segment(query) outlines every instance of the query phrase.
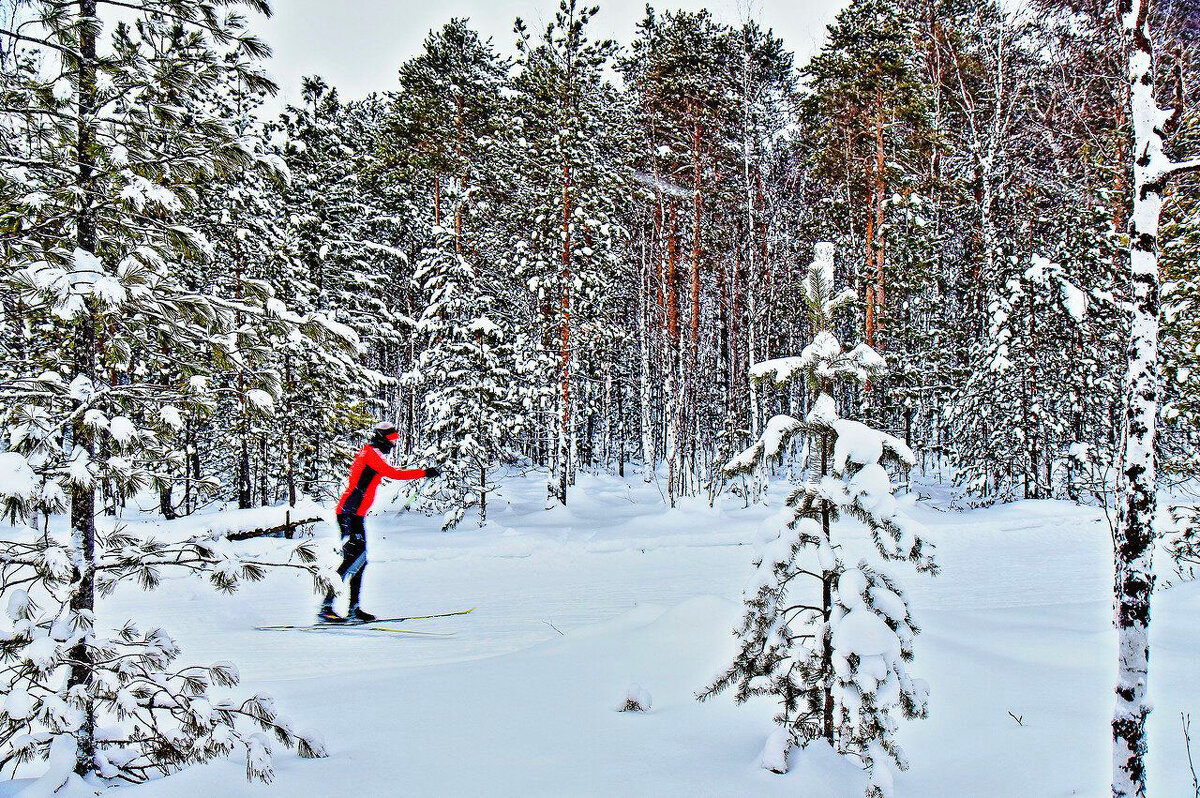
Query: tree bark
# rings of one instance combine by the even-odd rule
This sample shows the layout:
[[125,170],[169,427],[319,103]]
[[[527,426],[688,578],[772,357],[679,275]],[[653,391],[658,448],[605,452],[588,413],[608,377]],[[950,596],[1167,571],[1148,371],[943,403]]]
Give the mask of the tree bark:
[[570,369],[571,281],[570,191],[571,181],[570,164],[563,163],[562,203],[561,298],[560,333],[560,388],[561,414],[558,438],[559,481],[558,498],[564,506],[567,502],[567,489],[569,478],[569,444],[568,439],[571,421]]
[[[70,652],[72,663],[67,680],[68,693],[78,690],[84,696],[83,721],[75,735],[77,744],[75,772],[83,777],[95,768],[95,707],[91,698],[92,660],[91,641],[95,603],[95,487],[90,481],[85,485],[74,485],[71,490],[72,553],[78,575],[69,606],[83,635]],[[94,216],[95,196],[95,144],[94,115],[97,109],[96,34],[92,25],[80,25],[79,60],[77,67],[77,112],[76,155],[78,162],[76,182],[80,197],[80,209],[76,217],[76,244],[79,249],[94,255],[97,248],[97,234]],[[91,302],[88,298],[84,311],[76,320],[74,336],[74,367],[77,374],[95,380],[96,325]],[[95,450],[92,432],[80,413],[72,426],[72,450],[90,459]],[[97,16],[96,0],[78,0],[79,19],[91,20]]]
[[1169,162],[1164,155],[1162,127],[1165,118],[1154,98],[1153,48],[1148,25],[1148,0],[1121,0],[1119,5],[1127,35],[1127,55],[1133,137],[1133,211],[1130,223],[1130,260],[1132,319],[1126,379],[1125,435],[1121,465],[1123,481],[1115,536],[1116,625],[1118,633],[1118,673],[1113,720],[1113,798],[1144,798],[1146,791],[1145,755],[1147,748],[1146,719],[1150,709],[1146,701],[1149,659],[1148,634],[1152,593],[1155,579],[1153,570],[1154,518],[1157,507],[1154,450],[1158,401],[1157,360],[1159,320],[1158,226]]

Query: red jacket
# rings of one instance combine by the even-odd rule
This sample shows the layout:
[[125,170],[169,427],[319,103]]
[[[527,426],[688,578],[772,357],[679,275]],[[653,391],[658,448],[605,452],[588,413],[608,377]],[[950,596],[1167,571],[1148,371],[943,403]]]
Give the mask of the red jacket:
[[423,478],[426,474],[425,469],[411,469],[403,470],[394,468],[387,463],[376,448],[368,444],[359,451],[352,464],[348,485],[342,494],[336,512],[340,514],[352,514],[365,517],[369,511],[375,496],[376,489],[384,477],[397,480],[405,480]]

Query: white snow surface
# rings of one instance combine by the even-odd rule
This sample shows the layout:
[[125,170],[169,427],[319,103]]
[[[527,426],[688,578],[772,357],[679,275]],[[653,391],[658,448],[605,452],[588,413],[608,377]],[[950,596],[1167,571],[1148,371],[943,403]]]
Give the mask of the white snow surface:
[[[234,660],[243,678],[238,693],[268,692],[297,726],[321,731],[330,758],[308,761],[286,753],[275,756],[276,780],[269,788],[244,782],[244,763],[236,758],[191,768],[153,783],[105,792],[137,798],[181,798],[198,795],[259,796],[362,796],[775,796],[859,798],[868,774],[819,743],[790,752],[788,775],[775,775],[761,766],[775,708],[758,699],[738,707],[728,694],[702,704],[693,697],[732,657],[742,587],[751,577],[760,528],[777,507],[742,508],[739,499],[687,500],[667,511],[654,484],[581,475],[566,508],[543,511],[544,483],[534,475],[509,482],[489,501],[490,526],[440,533],[438,518],[398,510],[401,485],[385,488],[367,525],[371,557],[364,584],[364,607],[382,615],[422,614],[477,607],[469,616],[394,624],[400,628],[454,633],[454,637],[421,637],[360,630],[266,632],[254,625],[311,621],[317,603],[305,578],[277,573],[228,597],[193,579],[175,578],[150,595],[124,586],[99,609],[99,624],[112,625],[134,617],[143,628],[162,624],[183,647],[183,663]],[[911,671],[930,685],[930,718],[900,724],[899,736],[912,768],[895,774],[895,796],[1104,796],[1108,789],[1116,637],[1111,625],[1112,545],[1101,511],[1060,502],[1031,501],[958,513],[947,511],[942,489],[932,485],[929,501],[900,500],[936,546],[943,573],[931,579],[894,566],[920,627]],[[1156,595],[1151,644],[1149,777],[1153,796],[1192,794],[1178,713],[1200,714],[1200,584],[1181,584]],[[156,525],[159,537],[185,537],[211,525],[230,528],[248,525],[228,513],[162,522],[128,512],[123,523]],[[651,713],[614,713],[614,701],[635,683],[655,697]],[[848,562],[871,545],[863,528],[840,524],[835,532]],[[0,796],[12,795],[45,769],[41,765],[0,786]],[[259,538],[231,545],[261,553],[288,542]],[[332,553],[337,532],[327,521],[316,528],[323,549]],[[841,634],[861,634],[864,648],[876,635],[842,626]],[[767,494],[778,505],[782,484]]]

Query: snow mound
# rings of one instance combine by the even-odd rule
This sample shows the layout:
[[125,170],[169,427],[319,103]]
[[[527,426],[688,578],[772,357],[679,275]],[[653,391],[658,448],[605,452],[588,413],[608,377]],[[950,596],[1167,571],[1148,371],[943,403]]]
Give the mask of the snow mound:
[[652,698],[649,692],[634,682],[627,688],[617,708],[618,712],[648,712],[652,707]]

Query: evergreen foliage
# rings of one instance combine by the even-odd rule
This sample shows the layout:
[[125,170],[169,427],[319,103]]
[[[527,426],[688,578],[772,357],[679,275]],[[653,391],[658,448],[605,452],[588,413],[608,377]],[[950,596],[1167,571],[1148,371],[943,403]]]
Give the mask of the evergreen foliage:
[[834,531],[843,514],[863,523],[872,537],[880,562],[909,561],[925,572],[937,570],[917,525],[900,512],[888,468],[903,474],[916,462],[910,448],[894,437],[838,415],[835,397],[839,383],[864,382],[882,375],[884,361],[865,343],[845,351],[832,331],[837,311],[858,299],[852,288],[834,293],[833,244],[817,244],[817,255],[804,281],[805,306],[815,337],[799,356],[774,359],[753,366],[753,377],[779,386],[799,380],[817,396],[803,421],[783,414],[771,418],[758,442],[724,466],[731,477],[778,463],[798,439],[803,445],[803,476],[777,515],[778,530],[764,545],[757,561],[758,579],[745,590],[746,613],[738,630],[739,650],[732,665],[700,695],[704,699],[731,688],[740,703],[755,695],[771,695],[781,706],[775,720],[782,731],[769,739],[762,761],[767,768],[786,771],[787,748],[822,739],[843,753],[858,757],[871,773],[868,797],[892,796],[891,766],[908,767],[895,738],[897,716],[909,718],[925,716],[927,687],[908,673],[917,628],[900,587],[877,563],[843,563]]

